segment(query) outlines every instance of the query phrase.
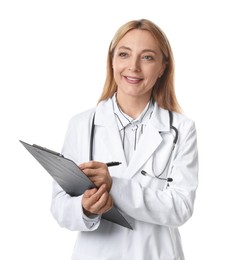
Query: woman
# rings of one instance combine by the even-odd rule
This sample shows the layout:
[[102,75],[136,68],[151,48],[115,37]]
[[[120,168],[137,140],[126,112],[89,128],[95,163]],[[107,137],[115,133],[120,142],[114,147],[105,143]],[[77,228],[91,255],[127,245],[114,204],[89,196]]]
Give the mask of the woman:
[[[70,197],[54,182],[51,212],[60,225],[71,230],[79,231],[72,258],[74,260],[126,260],[155,260],[159,259],[168,260],[184,259],[178,227],[184,224],[192,215],[197,183],[198,161],[197,155],[196,132],[194,122],[182,115],[175,95],[173,79],[174,69],[172,52],[168,40],[164,34],[155,24],[148,20],[126,22],[117,32],[110,45],[107,64],[107,77],[100,101],[96,108],[84,112],[72,118],[66,135],[63,151],[64,156],[70,158],[75,161],[86,175],[93,181],[97,188],[88,190],[80,197]],[[132,230],[105,220],[100,216],[112,208],[113,202],[133,228]],[[106,167],[108,161],[120,161],[120,165],[113,167]],[[91,132],[93,140],[90,146]]]

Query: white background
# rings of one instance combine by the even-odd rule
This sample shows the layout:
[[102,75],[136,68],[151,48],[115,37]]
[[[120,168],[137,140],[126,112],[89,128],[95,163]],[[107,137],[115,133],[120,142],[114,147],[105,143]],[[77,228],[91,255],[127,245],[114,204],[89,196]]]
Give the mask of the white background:
[[158,24],[168,36],[175,56],[176,68],[176,90],[179,101],[186,115],[195,120],[197,126],[200,164],[200,183],[193,217],[180,229],[182,237],[186,260],[240,259],[239,245],[240,219],[239,206],[240,202],[239,145],[239,74],[240,47],[239,30],[240,20],[238,2],[230,0],[222,1],[182,1],[140,0],[102,1],[23,0],[19,1],[3,0],[0,4],[0,161],[0,226],[1,245],[0,259],[20,259],[33,260],[52,259],[65,260],[70,258],[77,233],[66,230],[58,226],[50,213],[52,179],[19,142],[19,139],[31,143],[35,143],[60,152],[69,119],[77,113],[94,106],[99,98],[105,78],[106,57],[108,47],[113,35],[120,25],[132,19],[147,18]]

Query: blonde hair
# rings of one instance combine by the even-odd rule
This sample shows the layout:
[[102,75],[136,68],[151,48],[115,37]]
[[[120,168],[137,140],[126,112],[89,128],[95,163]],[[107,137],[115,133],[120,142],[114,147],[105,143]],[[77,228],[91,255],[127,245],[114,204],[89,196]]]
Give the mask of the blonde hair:
[[176,97],[174,86],[174,60],[170,44],[163,31],[156,25],[152,22],[145,19],[139,20],[134,20],[127,23],[121,26],[116,33],[109,47],[107,59],[107,71],[106,78],[102,93],[99,102],[107,99],[112,97],[117,90],[117,86],[113,74],[112,61],[115,49],[120,40],[131,30],[136,29],[149,31],[157,41],[163,55],[163,61],[165,65],[165,69],[163,74],[156,82],[153,88],[152,92],[152,96],[159,106],[165,109],[177,112],[181,112],[181,109]]

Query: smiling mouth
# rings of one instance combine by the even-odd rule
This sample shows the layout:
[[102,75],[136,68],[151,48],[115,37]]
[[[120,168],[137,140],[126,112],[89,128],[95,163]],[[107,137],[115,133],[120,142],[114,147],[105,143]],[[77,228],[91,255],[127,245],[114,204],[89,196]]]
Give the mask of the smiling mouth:
[[134,84],[138,83],[143,80],[142,78],[138,78],[134,77],[124,76],[124,78],[125,78],[127,82]]

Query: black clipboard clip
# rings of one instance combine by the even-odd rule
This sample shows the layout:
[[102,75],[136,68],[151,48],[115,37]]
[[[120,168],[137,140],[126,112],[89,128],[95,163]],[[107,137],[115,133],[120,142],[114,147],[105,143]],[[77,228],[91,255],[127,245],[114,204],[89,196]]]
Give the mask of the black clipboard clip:
[[60,157],[64,158],[64,156],[60,153],[54,151],[41,146],[34,144],[32,146],[43,151],[47,152]]

